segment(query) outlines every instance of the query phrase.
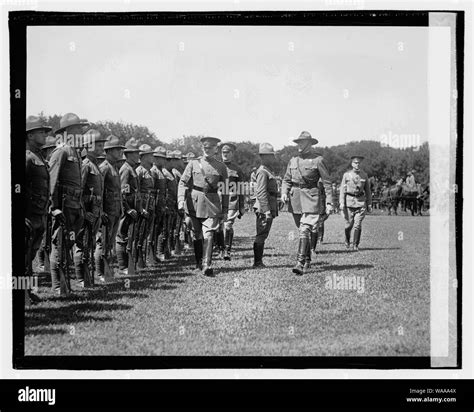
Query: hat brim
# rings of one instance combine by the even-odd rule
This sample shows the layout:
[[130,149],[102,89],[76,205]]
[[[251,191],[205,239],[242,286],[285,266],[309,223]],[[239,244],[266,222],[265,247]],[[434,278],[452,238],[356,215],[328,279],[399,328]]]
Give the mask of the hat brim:
[[57,129],[54,133],[56,134],[61,133],[69,127],[74,126],[80,125],[84,127],[89,126],[90,126],[90,123],[88,122],[80,122],[78,123],[74,123],[64,127]]
[[298,143],[300,141],[310,141],[312,145],[314,145],[318,143],[319,141],[317,139],[313,138],[297,138],[293,140],[293,142]]
[[125,148],[124,151],[124,153],[128,153],[139,152],[141,151],[137,148],[135,149]]
[[352,155],[351,160],[356,159],[364,160],[366,158],[363,156],[353,156]]
[[259,155],[271,155],[275,156],[275,152],[259,152]]
[[217,138],[211,137],[208,137],[200,139],[200,142],[203,144],[207,143],[211,143],[216,146],[221,142],[221,140]]
[[154,151],[153,156],[156,157],[166,158],[166,155],[159,153],[155,153]]
[[139,152],[140,156],[142,156],[148,154],[154,154],[154,152],[152,151],[147,151],[143,152]]
[[113,145],[115,146],[104,147],[104,149],[105,151],[118,148],[121,149],[125,149],[125,146],[117,145]]
[[26,130],[27,133],[32,131],[39,130],[43,130],[47,132],[51,131],[52,129],[52,127],[48,126],[40,126],[38,127],[34,127],[27,129]]

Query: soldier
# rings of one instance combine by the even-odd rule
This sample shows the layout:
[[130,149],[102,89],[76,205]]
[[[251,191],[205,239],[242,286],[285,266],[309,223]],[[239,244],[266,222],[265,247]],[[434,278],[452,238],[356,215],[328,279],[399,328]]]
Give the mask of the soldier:
[[41,147],[41,151],[44,158],[48,163],[50,159],[53,151],[56,146],[56,138],[53,136],[47,135],[49,136],[46,136],[45,144]]
[[352,163],[352,170],[344,173],[341,184],[340,197],[340,203],[343,209],[343,216],[345,220],[345,245],[348,250],[350,246],[351,231],[354,226],[353,249],[358,252],[362,226],[362,222],[366,215],[366,211],[370,213],[372,205],[372,198],[369,181],[367,174],[360,169],[360,163],[365,157],[357,155],[351,157]]
[[[228,177],[226,168],[224,164],[215,159],[218,144],[220,139],[212,137],[202,137],[201,141],[204,155],[198,160],[192,160],[188,164],[179,183],[178,198],[178,210],[184,210],[191,217],[194,235],[194,250],[197,270],[202,268],[202,273],[207,276],[213,276],[212,259],[212,251],[214,234],[220,223],[227,220],[228,204],[228,195],[224,193],[221,200],[218,193],[219,185],[225,183]],[[186,199],[186,191],[189,191],[189,195]]]
[[117,258],[119,270],[118,274],[124,276],[128,276],[128,253],[127,246],[130,238],[133,234],[130,233],[130,226],[137,221],[140,208],[139,190],[138,181],[138,176],[136,172],[139,162],[139,152],[138,141],[132,137],[125,144],[124,155],[126,160],[119,170],[122,200],[122,214],[119,223],[116,239],[116,246]]
[[165,259],[170,259],[171,255],[171,246],[173,241],[172,239],[174,235],[174,230],[177,218],[177,183],[173,171],[173,164],[172,160],[174,156],[172,151],[168,150],[166,153],[166,159],[162,171],[163,174],[166,179],[166,198],[165,202],[166,206],[166,211],[163,223],[163,229],[161,237],[159,241],[159,252],[163,257]]
[[[303,131],[298,138],[293,140],[298,144],[298,156],[291,158],[284,178],[284,183],[282,191],[282,200],[286,202],[289,194],[292,198],[291,204],[302,208],[296,210],[301,212],[301,217],[295,222],[299,228],[299,243],[297,259],[297,263],[292,272],[301,276],[308,267],[312,247],[311,243],[315,244],[316,236],[316,229],[321,215],[325,213],[330,214],[332,209],[331,196],[331,183],[329,179],[329,175],[323,157],[312,149],[312,146],[318,143],[317,139],[313,138],[309,132]],[[322,200],[320,194],[319,179],[322,180],[326,196],[326,205],[322,204]]]
[[91,129],[84,134],[84,145],[88,148],[86,157],[82,163],[81,172],[81,181],[83,197],[83,204],[85,213],[83,226],[79,232],[77,238],[77,246],[74,256],[74,260],[76,279],[79,287],[84,287],[85,265],[90,262],[84,260],[84,247],[89,246],[84,244],[84,235],[86,230],[86,226],[90,230],[89,235],[92,241],[89,241],[90,250],[94,251],[96,244],[96,239],[99,228],[103,206],[104,180],[98,166],[97,156],[103,152],[105,140],[97,130]]
[[[25,199],[26,203],[25,212],[26,241],[25,266],[27,276],[33,276],[32,264],[38,249],[41,243],[46,226],[49,201],[49,188],[50,178],[47,163],[41,152],[41,148],[45,145],[46,135],[52,128],[43,124],[40,118],[35,116],[29,116],[26,120],[26,144]],[[26,303],[36,303],[40,299],[28,289],[26,291]]]
[[149,247],[151,256],[150,257],[153,263],[158,263],[165,253],[159,250],[158,245],[160,241],[164,226],[166,211],[166,192],[167,186],[166,179],[162,171],[166,161],[166,148],[159,146],[155,148],[153,155],[154,159],[154,164],[151,171],[154,181],[154,188],[156,193],[155,202],[155,209],[153,227],[150,234],[150,245]]
[[109,262],[109,255],[114,245],[119,224],[120,217],[122,213],[122,207],[121,184],[119,172],[116,166],[117,160],[121,158],[125,147],[121,145],[118,137],[110,135],[105,142],[104,149],[106,154],[106,158],[99,168],[104,180],[103,210],[102,219],[102,226],[97,239],[97,244],[95,254],[96,268],[98,276],[100,282],[106,283],[113,280],[112,273],[107,273]]
[[234,232],[233,226],[236,218],[241,218],[245,212],[245,200],[243,190],[243,185],[244,179],[242,170],[232,161],[237,147],[231,143],[223,143],[221,146],[221,152],[223,161],[227,169],[229,189],[229,203],[227,220],[225,221],[221,232],[224,237],[223,241],[225,250],[224,253],[224,260],[231,260],[231,254]]
[[59,229],[63,225],[68,234],[65,246],[68,251],[66,255],[70,255],[70,249],[75,248],[75,240],[83,225],[84,217],[82,206],[81,161],[79,151],[82,145],[83,128],[89,124],[84,122],[75,114],[67,113],[60,119],[60,128],[55,132],[58,143],[51,156],[50,163],[50,183],[52,223],[51,269],[52,289],[58,295],[69,294],[68,290],[61,291],[60,284],[60,265],[67,263],[61,261],[59,246],[60,239],[58,239]]
[[146,267],[145,244],[150,232],[153,219],[154,210],[155,186],[154,180],[151,171],[154,161],[153,150],[148,144],[143,144],[139,147],[140,165],[135,169],[138,177],[138,186],[140,191],[141,205],[140,221],[141,221],[137,235],[137,245],[138,267],[142,269]]
[[266,267],[262,261],[264,250],[264,246],[272,225],[273,220],[278,214],[278,204],[277,200],[278,192],[278,186],[276,177],[273,172],[275,164],[275,153],[272,145],[268,143],[261,143],[259,149],[259,153],[261,161],[261,166],[256,170],[255,202],[253,206],[256,214],[256,237],[253,245],[254,257],[254,262],[253,267]]
[[184,163],[181,158],[183,153],[179,150],[175,150],[173,153],[172,164],[172,169],[171,171],[175,179],[175,183],[176,189],[174,193],[176,193],[175,201],[173,203],[175,210],[175,219],[173,227],[174,235],[171,241],[171,251],[173,255],[177,255],[181,254],[182,248],[180,237],[181,229],[183,225],[184,219],[184,210],[179,211],[177,207],[177,194],[179,182],[181,178],[184,171]]
[[118,171],[122,167],[126,160],[126,158],[125,153],[121,158],[117,160],[116,164]]

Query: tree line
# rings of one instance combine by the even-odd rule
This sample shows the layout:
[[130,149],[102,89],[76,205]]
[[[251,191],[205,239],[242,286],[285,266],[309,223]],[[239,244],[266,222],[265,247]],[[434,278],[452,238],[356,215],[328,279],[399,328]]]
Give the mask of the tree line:
[[[363,140],[335,146],[315,146],[315,150],[323,156],[328,167],[331,180],[337,183],[341,181],[343,173],[350,169],[350,156],[359,155],[366,157],[361,166],[366,173],[382,182],[387,181],[390,185],[401,178],[405,178],[408,172],[414,169],[417,181],[423,183],[429,183],[429,147],[427,142],[416,148],[409,148],[401,149],[390,147],[376,141]],[[154,132],[150,131],[147,126],[121,122],[101,121],[90,124],[92,128],[96,129],[105,136],[112,134],[118,137],[123,145],[132,136],[142,144],[148,144],[154,148],[159,145],[171,150],[180,149],[184,154],[191,152],[198,156],[201,152],[200,136],[185,136],[175,139],[170,143],[162,142]],[[258,153],[259,144],[248,141],[234,142],[237,148],[234,158],[235,162],[241,169],[248,180],[252,170],[260,165]],[[284,147],[276,152],[277,163],[275,173],[283,177],[290,159],[297,154],[298,150],[296,145]],[[55,130],[59,127],[60,115],[46,116],[40,112],[40,117]]]

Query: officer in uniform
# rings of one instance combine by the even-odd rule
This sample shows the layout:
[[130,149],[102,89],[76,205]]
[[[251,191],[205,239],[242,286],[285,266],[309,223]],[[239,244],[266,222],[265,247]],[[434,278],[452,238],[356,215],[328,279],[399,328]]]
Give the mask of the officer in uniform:
[[150,257],[153,263],[157,263],[160,262],[160,257],[163,257],[164,253],[162,250],[160,253],[158,246],[162,234],[166,211],[166,192],[167,186],[166,179],[162,171],[166,161],[166,148],[159,146],[155,148],[153,155],[154,159],[154,164],[151,169],[151,173],[154,180],[154,186],[156,195],[155,198],[154,221],[153,221],[149,244]]
[[233,226],[236,218],[241,218],[245,212],[245,200],[243,190],[244,175],[242,171],[233,161],[234,154],[236,150],[236,146],[231,143],[223,143],[221,146],[221,153],[223,161],[227,169],[228,176],[229,202],[228,215],[226,220],[223,225],[222,232],[224,237],[223,241],[225,250],[224,253],[224,260],[231,260],[231,252],[234,234]]
[[146,259],[144,247],[150,232],[154,214],[155,184],[151,171],[154,162],[153,149],[147,144],[143,144],[139,147],[140,165],[135,169],[138,177],[138,186],[140,191],[141,205],[141,218],[145,221],[140,233],[138,233],[137,251],[138,257],[138,267],[142,269],[147,265],[145,263]]
[[101,230],[97,240],[97,244],[95,256],[97,273],[100,281],[105,282],[109,281],[104,275],[104,253],[110,254],[115,241],[122,209],[121,182],[119,172],[116,165],[117,160],[121,158],[125,147],[121,145],[118,137],[110,135],[105,142],[104,149],[106,154],[106,158],[99,168],[104,180],[103,210]]
[[[311,134],[307,131],[303,131],[298,138],[294,140],[298,145],[298,156],[291,158],[284,178],[282,193],[282,200],[286,202],[289,194],[292,198],[291,204],[301,206],[301,217],[298,223],[295,219],[295,222],[299,228],[299,243],[297,259],[297,263],[292,272],[301,276],[304,272],[304,266],[309,267],[308,257],[311,252],[311,235],[313,235],[313,245],[317,231],[317,226],[321,215],[325,213],[330,214],[332,209],[331,196],[331,184],[328,171],[322,156],[314,151],[312,146],[318,143],[317,139],[312,138]],[[326,195],[326,204],[324,205],[321,198],[319,185],[318,183],[321,178]],[[293,183],[294,178],[298,183]]]
[[84,258],[83,254],[85,225],[89,225],[92,240],[91,250],[94,251],[96,244],[96,239],[99,228],[103,206],[104,181],[98,165],[97,156],[103,152],[105,139],[97,130],[91,129],[84,134],[84,145],[88,148],[86,157],[82,163],[81,172],[81,181],[83,197],[83,203],[85,215],[84,224],[77,237],[77,247],[75,251],[74,260],[76,278],[79,287],[84,287]]
[[342,214],[345,220],[345,245],[348,250],[350,247],[350,241],[352,228],[354,227],[353,250],[358,251],[362,227],[362,222],[365,218],[366,212],[371,212],[372,202],[372,197],[369,180],[367,174],[360,169],[360,163],[365,157],[357,155],[351,157],[352,165],[352,170],[344,173],[341,184],[340,197],[340,202],[342,209]]
[[131,138],[125,144],[124,155],[126,160],[119,170],[122,201],[122,214],[119,223],[116,239],[116,246],[117,258],[119,269],[119,275],[128,276],[128,253],[127,246],[131,235],[130,231],[130,227],[137,219],[140,208],[140,204],[138,180],[138,176],[136,172],[139,162],[139,148],[138,142],[135,138]]
[[50,183],[52,223],[51,269],[52,289],[57,295],[61,295],[59,274],[60,254],[58,247],[58,236],[60,225],[64,224],[67,232],[69,233],[66,247],[70,249],[74,247],[76,238],[83,225],[84,217],[82,205],[81,160],[78,151],[82,149],[83,128],[89,124],[84,122],[75,114],[67,113],[60,120],[60,128],[55,132],[57,139],[57,145],[53,152],[49,163],[50,167]]
[[[227,180],[227,170],[224,164],[215,159],[218,144],[220,139],[212,137],[202,137],[201,141],[204,155],[198,160],[192,160],[188,164],[179,183],[178,198],[178,209],[183,210],[191,217],[194,235],[194,250],[196,261],[196,268],[201,269],[203,274],[207,276],[213,276],[212,261],[212,253],[214,233],[218,228],[220,223],[227,220],[228,204],[228,195],[224,192],[221,199],[218,193],[219,186],[224,185]],[[186,198],[186,191],[190,192]]]
[[273,146],[268,143],[262,143],[259,147],[259,153],[261,161],[261,166],[256,170],[255,177],[256,181],[255,188],[255,202],[253,207],[256,214],[256,237],[253,245],[254,257],[254,262],[253,267],[266,267],[262,261],[264,250],[264,246],[272,225],[273,220],[278,214],[278,204],[277,200],[278,192],[278,185],[276,177],[273,171],[275,164],[275,154]]
[[[46,135],[52,128],[43,124],[40,118],[35,116],[29,116],[26,120],[26,146],[25,199],[26,203],[25,212],[26,241],[25,266],[27,276],[33,276],[32,263],[40,246],[46,226],[49,201],[49,188],[50,178],[47,163],[41,152],[41,148],[45,145]],[[39,300],[30,290],[25,290],[27,302],[33,303]]]

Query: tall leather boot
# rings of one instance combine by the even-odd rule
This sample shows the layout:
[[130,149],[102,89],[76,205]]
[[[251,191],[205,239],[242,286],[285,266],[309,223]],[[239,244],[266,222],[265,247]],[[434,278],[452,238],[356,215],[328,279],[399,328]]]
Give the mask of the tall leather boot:
[[203,247],[203,239],[198,239],[193,241],[193,245],[196,263],[196,269],[201,270],[202,270]]
[[[311,267],[311,254],[312,248],[311,250],[312,237],[309,242],[307,244],[307,249],[305,261],[303,269],[305,270],[305,271],[310,269]],[[311,234],[312,235],[313,235],[312,231]]]
[[361,233],[361,229],[359,228],[354,230],[354,242],[353,247],[354,251],[359,251],[359,245]]
[[309,247],[308,242],[309,244],[310,240],[308,237],[300,237],[299,241],[299,245],[297,257],[297,263],[293,269],[292,271],[297,275],[303,275],[304,271],[304,267]]
[[263,262],[264,243],[255,243],[255,241],[253,245],[254,255],[254,262],[253,267],[265,267],[265,265]]
[[233,238],[233,229],[229,229],[225,231],[225,237],[224,242],[225,240],[225,245],[224,260],[231,260],[231,250]]
[[203,246],[203,266],[202,273],[206,276],[212,276],[214,275],[212,267],[212,261],[213,243],[213,239],[214,235],[212,233],[210,237],[204,239]]
[[313,253],[317,253],[317,241],[318,239],[317,232],[311,232],[311,235],[310,248]]
[[318,239],[320,244],[323,243],[324,237],[325,228],[324,225],[324,221],[318,228]]
[[215,232],[214,236],[215,236],[218,255],[220,258],[224,258],[225,246],[224,232],[222,229],[221,231]]
[[345,243],[346,249],[348,249],[350,248],[350,244],[351,228],[345,228]]

